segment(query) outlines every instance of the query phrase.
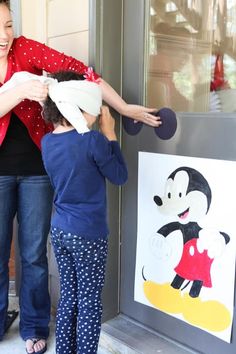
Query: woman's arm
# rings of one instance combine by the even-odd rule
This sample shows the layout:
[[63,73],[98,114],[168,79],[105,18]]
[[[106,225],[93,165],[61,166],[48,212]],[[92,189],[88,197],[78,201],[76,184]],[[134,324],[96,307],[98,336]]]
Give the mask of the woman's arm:
[[111,86],[104,80],[100,78],[100,85],[102,90],[103,100],[118,112],[122,115],[144,123],[154,127],[158,127],[161,123],[160,118],[151,114],[152,112],[157,111],[157,109],[149,108],[139,105],[127,104]]
[[[1,93],[0,89],[0,118],[6,114],[10,111],[24,99],[35,100],[33,101],[41,102],[45,100],[47,95],[48,91],[47,85],[43,84],[38,80],[28,80],[9,89]],[[122,115],[144,123],[154,127],[158,127],[161,123],[160,118],[155,116],[150,113],[155,111],[155,109],[147,108],[143,106],[137,105],[127,104],[119,95],[105,80],[101,79],[100,84],[102,91],[103,96],[103,100],[118,112]]]
[[[22,47],[24,47],[25,54],[24,58],[25,62],[21,69],[22,70],[36,73],[35,69],[42,70],[51,73],[62,70],[72,70],[79,73],[88,75],[89,68],[81,62],[72,57],[66,55],[39,42],[20,36],[15,42],[14,52],[15,56],[22,56]],[[100,83],[102,90],[104,101],[121,114],[137,121],[140,121],[151,126],[158,127],[161,123],[160,118],[150,114],[156,110],[138,105],[127,104],[111,86],[104,80],[100,78]],[[18,86],[16,96],[12,97],[10,92],[0,97],[0,117],[7,113],[12,109],[23,99],[27,98],[42,102],[42,98],[38,98],[38,94],[22,94]],[[98,74],[92,73],[95,79],[99,78]],[[28,85],[29,91],[31,91],[30,84]]]

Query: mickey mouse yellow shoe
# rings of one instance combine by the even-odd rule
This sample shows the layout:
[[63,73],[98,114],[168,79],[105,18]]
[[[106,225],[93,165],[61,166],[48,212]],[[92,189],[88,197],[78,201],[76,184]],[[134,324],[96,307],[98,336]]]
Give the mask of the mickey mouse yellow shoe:
[[203,301],[199,298],[192,298],[186,293],[183,297],[183,309],[182,313],[185,320],[194,325],[203,328],[207,329],[214,332],[224,331],[230,324],[232,319],[231,318],[229,310],[225,306],[219,302],[215,300],[211,300]]
[[151,304],[157,308],[165,312],[170,313],[176,314],[182,312],[182,298],[181,291],[178,289],[174,289],[170,284],[170,283],[159,284],[152,281],[145,281],[143,285],[144,292],[146,297]]

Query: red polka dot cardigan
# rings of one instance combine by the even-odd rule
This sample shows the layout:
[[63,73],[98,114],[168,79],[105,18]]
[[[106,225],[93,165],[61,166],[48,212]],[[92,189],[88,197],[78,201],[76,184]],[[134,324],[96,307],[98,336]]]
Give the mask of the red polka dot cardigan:
[[[34,74],[42,75],[43,71],[50,73],[62,70],[71,70],[82,74],[88,69],[86,65],[76,59],[52,49],[45,45],[33,40],[25,38],[23,35],[18,38],[15,38],[14,40],[8,56],[8,67],[5,82],[9,80],[15,72],[23,71],[27,71]],[[45,123],[41,115],[41,105],[37,102],[25,99],[13,109],[14,112],[26,126],[30,136],[36,145],[41,149],[41,138],[48,132],[52,130],[52,126]],[[11,113],[10,112],[0,119],[0,145],[3,142],[9,125]],[[95,73],[95,77],[98,78],[98,77]]]

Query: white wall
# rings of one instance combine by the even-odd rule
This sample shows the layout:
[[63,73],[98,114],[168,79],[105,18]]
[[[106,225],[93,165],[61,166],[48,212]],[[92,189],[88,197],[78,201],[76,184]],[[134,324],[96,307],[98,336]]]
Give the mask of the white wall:
[[74,57],[77,58],[87,64],[89,55],[88,51],[89,31],[89,0],[21,0],[22,28],[22,34],[30,38],[43,42],[56,49]]

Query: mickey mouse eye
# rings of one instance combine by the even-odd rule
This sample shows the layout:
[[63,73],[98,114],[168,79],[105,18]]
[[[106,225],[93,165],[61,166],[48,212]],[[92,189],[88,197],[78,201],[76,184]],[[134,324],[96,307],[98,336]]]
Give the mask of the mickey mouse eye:
[[182,193],[180,191],[179,195],[180,199],[182,197]]
[[171,193],[169,191],[168,196],[169,200],[171,197]]

